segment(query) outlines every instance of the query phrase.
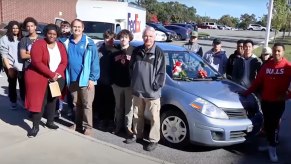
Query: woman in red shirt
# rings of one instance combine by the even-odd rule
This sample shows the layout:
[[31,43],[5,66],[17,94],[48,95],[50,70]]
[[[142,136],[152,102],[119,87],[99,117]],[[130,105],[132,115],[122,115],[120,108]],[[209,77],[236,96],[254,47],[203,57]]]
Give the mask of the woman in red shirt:
[[268,151],[271,162],[277,162],[278,160],[276,151],[276,147],[278,143],[279,123],[281,117],[285,109],[285,100],[290,97],[290,93],[288,92],[288,88],[290,83],[291,75],[291,66],[289,62],[284,58],[285,46],[281,43],[275,43],[272,49],[272,54],[273,58],[268,61],[263,65],[258,74],[256,78],[250,87],[247,91],[242,94],[246,96],[257,91],[259,91],[261,95],[261,106],[264,118],[264,129],[266,133],[267,139],[269,143]]
[[52,24],[48,24],[44,29],[45,38],[37,40],[32,46],[31,53],[31,63],[28,68],[25,74],[25,84],[26,90],[25,103],[25,107],[31,112],[33,125],[32,129],[28,133],[28,137],[35,137],[39,130],[40,120],[46,108],[47,119],[46,126],[51,129],[56,129],[59,127],[54,124],[54,116],[57,97],[52,97],[48,86],[49,82],[57,81],[60,86],[61,91],[65,82],[64,77],[65,77],[64,73],[67,65],[67,55],[65,47],[62,43],[57,41],[57,37],[58,37],[60,33],[60,29],[56,25]]

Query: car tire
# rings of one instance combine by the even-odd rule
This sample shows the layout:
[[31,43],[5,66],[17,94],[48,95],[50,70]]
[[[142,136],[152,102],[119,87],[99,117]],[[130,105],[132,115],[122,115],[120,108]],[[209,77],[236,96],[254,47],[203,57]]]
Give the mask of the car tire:
[[253,31],[253,28],[248,29],[252,31]]
[[187,120],[183,113],[177,110],[172,109],[166,111],[161,114],[161,126],[160,130],[161,138],[162,143],[163,143],[168,146],[178,148],[182,148],[189,144],[189,128]]
[[267,31],[264,29],[260,30],[263,31]]

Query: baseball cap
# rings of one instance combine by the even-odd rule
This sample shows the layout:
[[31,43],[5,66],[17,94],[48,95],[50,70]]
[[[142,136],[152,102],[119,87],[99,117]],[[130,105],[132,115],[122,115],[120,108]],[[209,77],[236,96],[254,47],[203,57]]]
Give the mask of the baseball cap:
[[272,54],[272,49],[269,47],[263,47],[261,54]]
[[194,31],[192,31],[191,34],[192,37],[198,37],[198,32]]
[[215,38],[213,41],[213,44],[217,44],[215,45],[221,44],[221,40],[219,38]]

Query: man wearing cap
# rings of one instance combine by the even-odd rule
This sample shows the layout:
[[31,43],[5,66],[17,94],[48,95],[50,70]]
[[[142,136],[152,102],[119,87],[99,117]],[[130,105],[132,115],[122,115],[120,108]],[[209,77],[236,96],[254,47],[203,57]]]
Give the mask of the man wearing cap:
[[261,62],[259,58],[254,54],[253,53],[253,46],[254,44],[252,40],[248,39],[244,41],[243,46],[244,52],[243,56],[235,60],[233,68],[232,79],[235,82],[244,86],[248,88],[256,77],[259,70],[261,66]]
[[202,58],[203,52],[202,48],[198,43],[198,32],[194,31],[192,31],[190,37],[189,42],[183,45],[183,47],[184,47],[189,51],[193,52],[201,56]]
[[227,57],[226,53],[221,47],[221,40],[217,38],[216,37],[213,41],[213,45],[212,43],[213,48],[205,53],[203,56],[204,61],[205,60],[214,68],[222,75],[224,75],[226,71]]
[[261,54],[261,56],[259,57],[262,61],[263,64],[268,61],[268,60],[272,58],[272,49],[269,47],[263,47]]

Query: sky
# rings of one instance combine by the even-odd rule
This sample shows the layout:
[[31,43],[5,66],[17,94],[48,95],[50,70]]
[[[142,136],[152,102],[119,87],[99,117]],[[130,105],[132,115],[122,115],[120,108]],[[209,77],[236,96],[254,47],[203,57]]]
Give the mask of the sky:
[[267,6],[267,2],[268,4],[269,0],[158,0],[158,2],[165,2],[176,1],[189,7],[193,7],[196,8],[197,14],[201,16],[208,16],[211,18],[218,19],[222,16],[227,14],[234,17],[240,18],[241,15],[246,13],[251,14],[255,14],[257,19],[258,18],[263,16],[263,15],[268,13]]

